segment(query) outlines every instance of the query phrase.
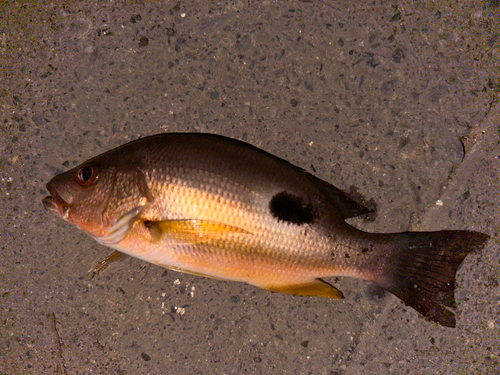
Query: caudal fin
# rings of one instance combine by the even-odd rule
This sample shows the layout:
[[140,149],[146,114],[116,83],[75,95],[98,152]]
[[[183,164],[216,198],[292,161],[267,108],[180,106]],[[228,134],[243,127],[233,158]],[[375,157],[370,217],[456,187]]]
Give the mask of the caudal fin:
[[482,249],[489,236],[482,233],[470,231],[440,231],[436,232],[412,232],[387,235],[387,243],[394,246],[392,253],[387,259],[387,266],[383,279],[378,283],[383,287],[401,299],[405,303],[424,315],[427,319],[448,327],[455,327],[456,322],[453,310],[455,306],[454,292],[456,272],[461,263],[468,254]]

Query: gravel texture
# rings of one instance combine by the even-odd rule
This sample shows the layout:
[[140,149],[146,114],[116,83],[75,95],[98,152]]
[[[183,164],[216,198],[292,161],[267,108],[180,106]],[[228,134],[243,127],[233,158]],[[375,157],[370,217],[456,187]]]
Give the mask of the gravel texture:
[[[500,7],[498,1],[453,2],[237,1],[134,2],[2,2],[0,24],[0,239],[0,374],[398,374],[500,374],[500,263],[499,242],[500,182]],[[42,208],[41,199],[47,195],[45,184],[55,175],[109,149],[139,137],[164,132],[210,132],[241,139],[288,160],[378,207],[374,221],[352,220],[351,224],[368,231],[471,229],[490,233],[492,239],[481,255],[468,256],[457,277],[457,329],[447,329],[428,322],[397,299],[368,283],[346,278],[335,282],[347,297],[342,301],[274,294],[243,284],[217,281],[176,273],[131,258],[112,265],[93,280],[88,271],[111,252]]]

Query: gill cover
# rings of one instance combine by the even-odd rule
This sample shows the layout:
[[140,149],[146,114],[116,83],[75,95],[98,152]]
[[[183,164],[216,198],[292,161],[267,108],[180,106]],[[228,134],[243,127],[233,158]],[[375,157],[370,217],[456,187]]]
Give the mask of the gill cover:
[[151,205],[153,201],[153,197],[145,180],[143,172],[135,168],[125,170],[118,170],[115,174],[112,189],[107,202],[101,216],[101,221],[104,228],[108,228],[103,235],[93,236],[97,241],[106,246],[112,246],[116,245],[124,239],[130,231],[133,225]]

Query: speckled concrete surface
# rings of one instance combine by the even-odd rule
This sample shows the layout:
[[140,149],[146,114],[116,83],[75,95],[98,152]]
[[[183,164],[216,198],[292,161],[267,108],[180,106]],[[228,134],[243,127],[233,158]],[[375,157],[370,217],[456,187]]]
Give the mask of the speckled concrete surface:
[[[90,3],[61,6],[58,2],[2,3],[0,25],[1,97],[0,176],[1,185],[0,342],[0,374],[245,374],[500,374],[499,209],[500,125],[500,14],[498,1],[418,3],[409,2],[313,2],[226,2]],[[379,214],[374,222],[351,221],[363,230],[382,231],[441,229],[475,229],[494,236],[482,254],[468,257],[458,275],[458,328],[448,329],[429,323],[394,297],[358,280],[342,279],[336,282],[347,298],[341,301],[273,294],[242,284],[216,281],[175,273],[131,259],[113,265],[93,280],[87,272],[110,251],[42,209],[45,183],[55,174],[131,139],[167,131],[211,132],[242,139],[290,161],[345,190],[375,201]]]

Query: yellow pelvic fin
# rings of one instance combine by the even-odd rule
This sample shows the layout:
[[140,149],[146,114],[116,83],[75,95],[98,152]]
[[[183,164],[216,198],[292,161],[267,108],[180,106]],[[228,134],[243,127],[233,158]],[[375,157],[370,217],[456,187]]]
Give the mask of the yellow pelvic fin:
[[197,243],[209,240],[221,238],[223,236],[231,234],[240,233],[248,234],[249,232],[241,228],[223,223],[207,220],[175,220],[153,221],[145,221],[145,225],[150,231],[155,240],[159,240],[163,234],[167,234],[172,237],[176,237],[184,239],[191,243]]
[[94,269],[92,270],[92,274],[91,278],[93,279],[100,271],[102,271],[107,268],[109,264],[123,259],[126,255],[118,251],[114,250],[106,259],[98,263]]
[[286,285],[265,287],[265,289],[272,291],[286,293],[301,296],[316,296],[332,298],[337,299],[343,299],[344,297],[341,291],[336,288],[328,283],[320,279],[317,279],[313,281],[308,283],[293,285]]

